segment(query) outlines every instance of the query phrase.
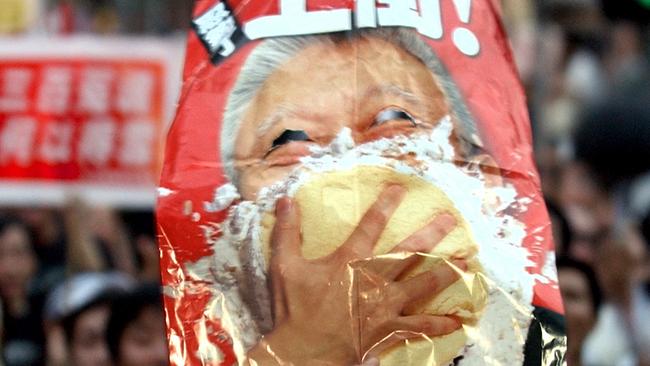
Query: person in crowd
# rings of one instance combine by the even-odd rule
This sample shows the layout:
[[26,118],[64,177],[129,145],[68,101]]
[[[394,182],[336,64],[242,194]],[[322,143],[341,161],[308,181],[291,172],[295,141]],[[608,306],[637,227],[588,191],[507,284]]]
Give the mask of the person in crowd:
[[563,297],[566,315],[567,323],[568,346],[567,351],[567,361],[569,365],[583,365],[581,354],[582,354],[581,345],[595,324],[598,311],[601,301],[601,294],[594,271],[586,264],[568,257],[559,257],[557,261],[558,275],[561,291]]
[[[137,276],[137,271],[135,259],[135,252],[127,228],[118,211],[110,207],[89,207],[85,203],[86,209],[90,217],[90,223],[88,226],[96,245],[98,246],[104,263],[102,267],[113,269],[133,276]],[[84,224],[83,219],[80,224]]]
[[126,230],[131,238],[132,244],[135,248],[137,271],[137,278],[143,282],[160,282],[159,252],[155,234],[154,219],[151,212],[143,211],[130,211],[122,214],[122,219],[126,226]]
[[164,315],[162,304],[162,294],[159,286],[154,284],[144,284],[116,298],[111,304],[106,336],[112,361],[117,366],[162,366],[168,364],[168,357]]
[[601,240],[612,225],[614,218],[614,209],[611,197],[605,188],[586,164],[575,161],[562,167],[559,191],[559,208],[566,218],[570,235],[570,239],[563,248],[563,253],[570,257],[588,264],[593,264]]
[[639,270],[643,264],[644,250],[638,231],[633,225],[625,225],[618,228],[614,228],[603,240],[598,250],[594,264],[594,268],[603,294],[603,303],[599,311],[597,321],[592,331],[584,341],[582,358],[585,365],[609,365],[620,366],[637,365],[640,361],[639,355],[641,350],[636,346],[634,316],[635,312],[634,291],[637,287]]
[[55,208],[35,207],[16,209],[16,215],[27,224],[29,228],[34,234],[34,249],[39,262],[39,268],[38,279],[34,282],[41,292],[46,292],[65,277],[66,253],[66,247],[68,239],[68,234],[65,229],[63,217],[60,210]]
[[48,325],[48,359],[50,365],[95,366],[111,366],[111,361],[105,336],[111,302],[116,297],[125,292],[134,286],[134,281],[126,275],[116,272],[90,272],[75,275],[56,287],[50,294],[46,302],[45,313]]
[[15,218],[0,218],[0,295],[3,305],[3,324],[2,357],[7,366],[30,365],[43,365],[45,357],[45,336],[42,326],[43,295],[30,292],[32,283],[38,270],[38,262],[33,247],[32,237],[25,223]]
[[[593,203],[583,205],[583,213],[589,217],[590,226],[602,229],[592,231],[591,237],[599,242],[594,249],[593,264],[605,296],[604,304],[599,314],[597,323],[593,331],[585,341],[583,358],[586,365],[633,365],[647,363],[645,351],[650,343],[643,334],[639,319],[647,319],[647,314],[650,310],[647,297],[642,289],[644,268],[647,264],[647,249],[638,226],[639,219],[632,214],[635,198],[630,195],[630,183],[650,170],[647,159],[639,158],[649,155],[650,130],[649,126],[650,110],[643,101],[646,97],[637,86],[610,90],[612,97],[597,106],[588,108],[574,133],[575,160],[579,161],[590,173],[590,182],[595,184],[602,193],[585,200]],[[582,192],[589,191],[582,184]],[[638,90],[636,98],[632,90]]]

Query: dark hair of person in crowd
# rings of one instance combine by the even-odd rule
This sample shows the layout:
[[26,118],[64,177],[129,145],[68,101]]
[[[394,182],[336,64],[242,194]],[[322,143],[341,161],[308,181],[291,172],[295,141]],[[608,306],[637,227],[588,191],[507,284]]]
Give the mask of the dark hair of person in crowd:
[[38,263],[33,245],[33,234],[27,225],[22,221],[12,216],[0,217],[0,296],[3,306],[3,322],[2,357],[7,365],[39,365],[44,364],[45,352],[45,335],[42,325],[43,321],[42,312],[44,299],[42,294],[31,292],[34,279],[38,270]]
[[120,293],[105,293],[95,299],[72,313],[67,315],[61,319],[61,323],[63,327],[67,343],[69,344],[73,342],[74,336],[74,332],[76,323],[80,315],[81,315],[92,309],[106,305],[110,306],[114,299],[118,298]]
[[640,89],[635,92],[629,91],[621,91],[619,96],[613,96],[608,102],[588,107],[574,133],[575,153],[577,160],[585,162],[599,178],[606,188],[612,188],[618,183],[644,173],[650,169],[650,160],[646,158],[650,155],[650,111],[650,97],[644,96],[642,100],[634,95],[642,96],[646,93]]
[[109,351],[115,365],[122,366],[139,365],[143,366],[154,365],[164,365],[168,364],[166,337],[161,288],[158,284],[148,283],[139,286],[117,297],[112,301],[106,335]]
[[156,235],[156,230],[152,211],[130,211],[122,213],[122,218],[133,241],[135,248],[135,256],[136,264],[139,270],[138,278],[142,281],[151,281],[160,282],[159,255],[158,247],[155,235]]
[[587,282],[590,294],[590,302],[593,306],[594,313],[598,311],[602,302],[602,293],[594,270],[588,265],[580,261],[565,256],[557,257],[556,264],[558,272],[564,269],[572,269],[582,274]]

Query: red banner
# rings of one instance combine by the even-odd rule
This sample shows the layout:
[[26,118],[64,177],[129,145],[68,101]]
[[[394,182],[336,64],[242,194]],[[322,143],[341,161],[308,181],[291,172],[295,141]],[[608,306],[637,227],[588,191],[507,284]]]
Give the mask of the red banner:
[[[4,185],[17,185],[39,183],[92,186],[107,186],[116,185],[150,189],[152,198],[160,164],[161,138],[169,102],[167,96],[168,61],[158,53],[131,55],[113,42],[92,42],[95,48],[105,47],[108,51],[95,55],[61,54],[51,50],[42,56],[29,51],[25,56],[0,58],[0,179]],[[128,45],[128,41],[122,41],[121,45]]]

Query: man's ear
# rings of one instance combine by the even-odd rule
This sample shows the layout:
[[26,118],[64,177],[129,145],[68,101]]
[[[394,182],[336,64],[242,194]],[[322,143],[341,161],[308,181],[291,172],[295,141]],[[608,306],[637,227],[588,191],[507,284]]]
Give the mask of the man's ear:
[[495,160],[490,155],[486,154],[479,154],[473,156],[468,163],[471,166],[476,166],[484,175],[486,184],[488,188],[497,187],[502,187],[504,183],[502,175],[501,170]]

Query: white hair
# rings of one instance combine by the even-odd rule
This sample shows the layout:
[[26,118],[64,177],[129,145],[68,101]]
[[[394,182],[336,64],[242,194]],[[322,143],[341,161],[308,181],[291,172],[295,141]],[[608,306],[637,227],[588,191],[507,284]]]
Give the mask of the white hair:
[[[436,76],[436,80],[448,99],[452,110],[452,115],[462,149],[468,152],[482,146],[475,123],[465,104],[459,91],[443,65],[431,48],[416,31],[408,28],[390,27],[392,28],[363,29],[350,32],[308,36],[296,36],[272,38],[261,41],[248,57],[228,98],[223,117],[220,143],[221,149],[221,159],[227,176],[235,185],[239,184],[234,153],[238,132],[244,115],[260,89],[273,72],[308,46],[316,44],[335,44],[347,38],[372,37],[385,40],[405,50],[420,60]],[[314,64],[314,70],[319,67]]]

